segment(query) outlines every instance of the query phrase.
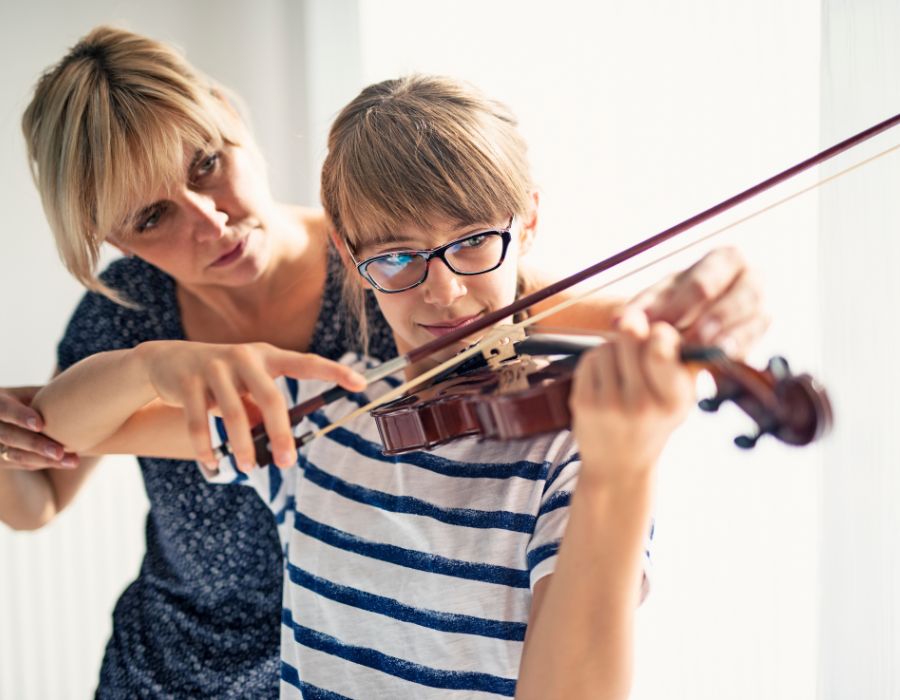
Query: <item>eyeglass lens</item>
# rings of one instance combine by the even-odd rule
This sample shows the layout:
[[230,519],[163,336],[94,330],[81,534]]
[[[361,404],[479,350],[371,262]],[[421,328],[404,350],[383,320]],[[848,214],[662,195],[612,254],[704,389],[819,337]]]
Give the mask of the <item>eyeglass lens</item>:
[[[503,255],[503,235],[498,232],[486,232],[464,238],[443,250],[442,257],[453,272],[465,274],[476,274],[488,271],[498,265]],[[370,261],[366,267],[366,272],[377,285],[386,290],[399,290],[416,285],[423,280],[427,272],[427,253],[399,252],[381,256]]]

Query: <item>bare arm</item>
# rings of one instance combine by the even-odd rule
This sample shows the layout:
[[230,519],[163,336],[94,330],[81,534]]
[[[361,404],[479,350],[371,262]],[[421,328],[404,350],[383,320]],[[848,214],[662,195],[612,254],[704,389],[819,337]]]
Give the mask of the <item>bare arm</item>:
[[649,474],[630,483],[591,483],[581,480],[572,498],[569,521],[554,572],[536,584],[516,696],[522,700],[553,698],[607,700],[627,698],[631,687],[634,615],[639,603],[642,575],[643,545],[649,526],[653,479]]
[[691,372],[678,362],[678,336],[671,327],[659,324],[643,339],[627,338],[586,353],[577,370],[571,397],[573,425],[582,459],[578,483],[570,503],[569,519],[553,573],[536,585],[517,689],[517,698],[627,699],[631,684],[634,616],[640,597],[644,538],[649,528],[655,463],[669,434],[688,410],[693,392]]
[[4,458],[0,463],[0,521],[16,530],[35,530],[47,524],[72,501],[93,470],[98,460],[64,452],[61,445],[41,434],[44,427],[42,416],[30,406],[40,387],[20,387],[0,390],[0,441],[5,446]]
[[[157,393],[151,381],[139,347],[134,349],[103,352],[84,359],[61,374],[39,392],[33,405],[44,417],[45,433],[69,449],[82,453],[103,454],[98,448],[123,428],[130,418],[157,399]],[[174,422],[159,437],[159,444],[167,447],[173,442],[178,443],[177,427]],[[142,445],[135,444],[132,454],[143,454]],[[183,456],[175,453],[166,456]]]
[[[50,522],[71,503],[99,461],[98,457],[85,455],[93,454],[120,453],[156,455],[156,450],[178,444],[170,436],[184,430],[184,419],[181,410],[167,407],[168,419],[166,426],[159,425],[159,415],[154,416],[160,435],[169,434],[169,439],[147,441],[147,419],[154,413],[148,410],[146,417],[129,424],[129,411],[138,410],[125,400],[132,395],[124,389],[131,387],[121,371],[126,365],[122,361],[126,350],[90,357],[53,380],[35,396],[32,406],[43,415],[43,429],[46,435],[54,438],[70,452],[80,452],[76,467],[68,468],[17,469],[0,469],[0,520],[15,530],[35,530]],[[190,450],[182,446],[172,450],[179,453],[165,456],[190,456]],[[106,431],[111,440],[106,445],[99,440]],[[108,373],[99,371],[105,366]]]
[[72,469],[14,470],[0,470],[0,520],[15,530],[36,530],[47,524],[72,502],[100,459],[93,457],[86,457],[82,456],[78,466]]
[[35,407],[43,414],[46,425],[45,432],[68,447],[89,454],[124,453],[197,460],[214,465],[208,422],[209,410],[217,410],[224,418],[234,453],[242,467],[251,468],[254,462],[250,428],[262,418],[279,464],[288,467],[297,460],[285,400],[272,379],[281,375],[335,382],[353,391],[365,387],[364,379],[349,368],[317,356],[278,349],[266,343],[234,344],[212,344],[183,341],[149,341],[129,350],[100,353],[79,362],[43,389],[35,399]]
[[[19,387],[0,388],[0,470],[15,469],[71,468],[78,464],[77,455],[66,454],[61,445],[42,434],[43,426],[42,416],[30,406],[41,386],[23,386]],[[53,376],[59,373],[54,371]]]
[[[272,378],[281,375],[332,381],[354,391],[364,388],[365,380],[351,369],[317,356],[286,351],[264,343],[221,345],[175,341],[151,341],[130,349],[95,354],[70,367],[37,393],[30,410],[43,418],[43,433],[70,451],[86,455],[123,454],[200,460],[214,465],[208,422],[209,410],[218,410],[225,421],[234,454],[243,468],[250,469],[254,462],[250,428],[262,418],[279,465],[290,466],[297,460],[285,401]],[[92,459],[76,469],[31,471],[20,469],[0,469],[0,519],[15,529],[36,529],[47,523],[71,501],[95,464]]]

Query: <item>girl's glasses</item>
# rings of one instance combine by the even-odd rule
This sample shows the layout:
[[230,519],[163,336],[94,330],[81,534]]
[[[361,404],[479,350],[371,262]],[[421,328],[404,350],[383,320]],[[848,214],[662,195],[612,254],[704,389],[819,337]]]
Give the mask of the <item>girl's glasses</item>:
[[371,257],[355,264],[359,273],[377,289],[385,293],[398,293],[415,287],[427,280],[429,261],[437,257],[454,273],[460,275],[479,275],[496,269],[503,263],[511,237],[512,219],[505,229],[478,232],[429,250],[412,250],[394,251]]

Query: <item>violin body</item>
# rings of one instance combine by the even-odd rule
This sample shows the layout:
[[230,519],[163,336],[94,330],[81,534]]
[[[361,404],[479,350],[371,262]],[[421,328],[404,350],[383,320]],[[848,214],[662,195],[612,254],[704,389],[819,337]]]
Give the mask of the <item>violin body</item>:
[[[395,455],[417,450],[428,450],[458,438],[476,436],[483,439],[512,440],[571,428],[569,398],[578,352],[565,358],[540,364],[527,357],[519,357],[494,367],[483,367],[450,377],[376,408],[371,413],[379,430],[386,455]],[[709,371],[716,385],[715,396],[700,401],[701,410],[714,411],[727,400],[733,402],[757,424],[757,433],[736,437],[734,443],[745,450],[754,447],[759,438],[768,434],[789,445],[803,446],[821,437],[830,429],[833,419],[831,405],[826,393],[809,374],[793,375],[783,357],[772,358],[765,369],[759,370],[726,357],[718,348],[690,347],[682,349],[682,361],[700,364]]]
[[516,391],[502,390],[503,372],[489,368],[481,368],[439,383],[376,408],[372,413],[381,436],[385,454],[393,455],[416,450],[426,450],[461,437],[476,436],[486,439],[511,440],[568,428],[571,423],[568,401],[574,364],[569,357],[526,372],[527,385]]

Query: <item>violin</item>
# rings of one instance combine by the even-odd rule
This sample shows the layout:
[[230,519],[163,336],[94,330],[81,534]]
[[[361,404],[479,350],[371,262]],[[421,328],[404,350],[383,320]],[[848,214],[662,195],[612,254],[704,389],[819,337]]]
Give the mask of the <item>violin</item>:
[[[699,361],[710,371],[718,388],[715,396],[701,403],[701,408],[714,409],[725,401],[733,401],[758,424],[758,434],[735,439],[739,447],[752,447],[760,436],[768,433],[791,445],[804,445],[828,431],[833,415],[826,394],[809,375],[792,376],[785,361],[775,357],[763,371],[730,360],[712,348],[685,348],[685,361]],[[393,374],[467,337],[487,331],[487,342],[496,343],[501,336],[488,329],[507,318],[642,253],[900,124],[900,114],[896,114],[677,224],[583,270],[528,295],[387,362],[365,374],[369,383]],[[307,432],[294,439],[298,448],[360,414],[374,409],[376,420],[382,419],[388,450],[427,449],[458,436],[478,434],[488,437],[509,435],[507,427],[511,411],[475,407],[487,400],[496,379],[486,376],[453,379],[454,397],[449,405],[473,404],[454,413],[435,409],[435,399],[444,390],[434,387],[426,398],[401,398],[395,406],[403,415],[417,405],[426,406],[420,426],[386,418],[389,414],[377,410],[380,405],[399,398],[410,386],[404,385],[324,428]],[[559,365],[541,372],[519,372],[519,391],[552,392],[568,395],[566,385],[567,367]],[[337,386],[290,409],[290,424],[296,426],[306,415],[350,393]],[[272,461],[268,438],[261,423],[252,430],[257,463],[264,465]],[[475,354],[469,350],[414,379],[410,384],[422,384]],[[552,405],[561,412],[554,425],[565,427],[566,401],[554,400]],[[406,430],[421,433],[416,447],[403,447],[416,441],[405,437]],[[447,423],[438,431],[424,425],[429,421]],[[509,398],[497,400],[500,407]],[[227,445],[218,451],[227,455]],[[528,386],[520,386],[524,376]]]
[[[427,450],[461,437],[476,436],[482,439],[513,440],[566,429],[572,425],[568,399],[580,348],[561,359],[542,364],[522,354],[491,366],[475,369],[440,381],[374,409],[371,414],[377,425],[387,456],[417,450]],[[755,434],[738,436],[734,441],[738,447],[750,450],[763,435],[769,434],[789,445],[804,446],[828,433],[834,420],[831,405],[825,390],[808,374],[793,375],[783,357],[772,358],[765,369],[759,370],[727,357],[720,349],[709,347],[683,347],[681,361],[699,365],[710,373],[716,388],[714,396],[699,401],[700,409],[710,412],[715,411],[725,402],[734,402],[757,426]]]

